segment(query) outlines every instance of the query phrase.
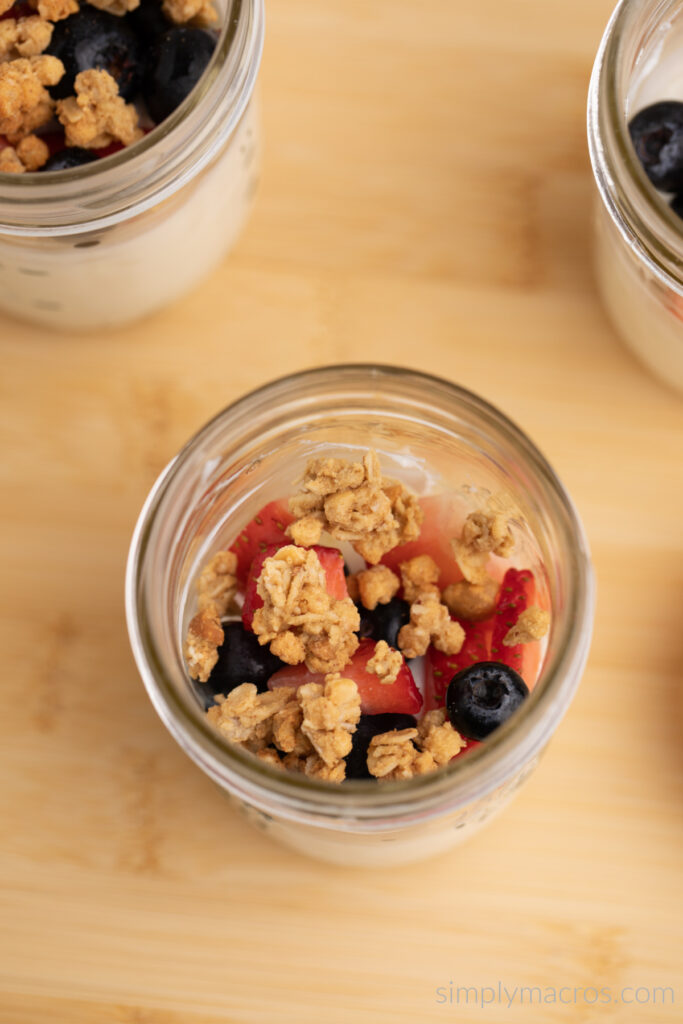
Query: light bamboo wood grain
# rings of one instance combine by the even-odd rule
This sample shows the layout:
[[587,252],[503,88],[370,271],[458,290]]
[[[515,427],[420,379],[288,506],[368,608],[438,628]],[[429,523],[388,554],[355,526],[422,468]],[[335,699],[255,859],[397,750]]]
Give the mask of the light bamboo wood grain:
[[[598,305],[590,267],[591,176],[586,155],[584,113],[588,74],[612,0],[476,0],[371,0],[269,0],[267,41],[262,78],[267,161],[256,212],[234,256],[184,302],[143,324],[102,336],[54,336],[0,317],[2,470],[1,543],[2,710],[0,1023],[6,1024],[162,1024],[492,1021],[672,1021],[681,1019],[682,679],[682,488],[683,402],[650,378],[619,344]],[[547,453],[575,497],[591,538],[600,585],[596,635],[585,683],[538,771],[505,815],[460,850],[424,865],[384,872],[344,871],[302,860],[249,829],[170,739],[148,704],[128,649],[122,603],[124,562],[133,522],[156,473],[192,431],[237,395],[281,373],[316,364],[358,359],[387,361],[436,372],[482,393],[518,421]],[[441,1006],[437,986],[498,984],[590,987],[675,986],[677,1005]]]

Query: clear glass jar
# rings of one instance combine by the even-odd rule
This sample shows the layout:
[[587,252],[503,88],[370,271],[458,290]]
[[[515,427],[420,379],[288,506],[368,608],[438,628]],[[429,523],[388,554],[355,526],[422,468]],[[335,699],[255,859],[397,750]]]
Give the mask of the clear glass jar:
[[[679,80],[679,91],[675,96],[666,91],[668,71],[683,60],[683,2],[679,0],[621,0],[605,31],[593,70],[588,100],[588,134],[590,154],[599,196],[595,211],[596,271],[603,302],[615,326],[634,354],[665,382],[683,390],[683,223],[645,176],[629,136],[628,121],[639,109],[658,99],[683,99],[683,81]],[[657,95],[660,78],[663,92]]]
[[[544,457],[510,421],[483,400],[447,382],[408,370],[359,364],[318,369],[278,380],[243,398],[218,415],[191,440],[157,480],[138,521],[129,556],[126,599],[130,637],[137,664],[155,708],[180,745],[254,823],[288,845],[310,855],[341,864],[378,865],[421,859],[458,843],[499,810],[528,775],[566,709],[579,682],[589,648],[593,615],[593,579],[585,536],[570,499]],[[552,625],[540,678],[520,712],[480,747],[438,772],[402,782],[371,783],[350,780],[340,786],[278,771],[227,741],[207,723],[192,690],[183,664],[182,641],[192,609],[193,582],[209,556],[231,541],[266,502],[292,493],[292,483],[313,453],[357,456],[371,446],[378,451],[384,469],[421,494],[452,493],[467,504],[495,492],[518,505],[518,565],[533,568],[552,609]]]
[[259,174],[259,122],[254,90],[262,50],[264,23],[263,0],[223,0],[218,6],[223,29],[208,69],[193,93],[172,115],[139,142],[104,160],[66,171],[17,175],[0,174],[0,309],[54,329],[91,329],[124,324],[164,306],[194,287],[233,246],[250,210]]

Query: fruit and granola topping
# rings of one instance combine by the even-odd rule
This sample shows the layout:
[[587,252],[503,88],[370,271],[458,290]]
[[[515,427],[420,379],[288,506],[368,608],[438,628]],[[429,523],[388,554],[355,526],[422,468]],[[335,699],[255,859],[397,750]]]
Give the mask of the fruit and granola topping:
[[216,47],[218,32],[206,29],[217,21],[216,12],[207,0],[129,0],[89,0],[80,5],[74,0],[32,0],[28,3],[0,0],[0,172],[9,173],[62,170],[84,165],[134,143],[173,112],[192,91],[203,74]]
[[[402,484],[383,476],[377,455],[370,451],[357,463],[339,458],[314,458],[308,462],[299,492],[290,499],[270,502],[243,530],[228,550],[217,552],[200,573],[196,587],[196,611],[189,622],[184,649],[187,668],[210,722],[228,739],[273,767],[336,783],[349,779],[401,780],[433,772],[478,745],[515,712],[536,682],[541,655],[539,642],[549,630],[550,619],[532,571],[508,564],[516,543],[508,515],[491,505],[463,516],[455,498],[416,498]],[[365,566],[350,574],[338,544],[364,561]]]

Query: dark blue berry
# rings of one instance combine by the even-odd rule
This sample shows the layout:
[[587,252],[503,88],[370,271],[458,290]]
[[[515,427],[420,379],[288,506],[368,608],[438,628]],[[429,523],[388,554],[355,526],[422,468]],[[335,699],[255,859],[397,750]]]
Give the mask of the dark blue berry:
[[60,59],[65,66],[65,73],[57,85],[51,87],[50,92],[54,98],[62,98],[74,94],[74,80],[79,73],[88,69],[105,70],[117,81],[120,93],[127,101],[132,99],[140,92],[144,71],[143,43],[134,30],[124,19],[85,5],[81,10],[56,24],[49,47],[46,52]]
[[273,674],[283,667],[284,663],[270,652],[268,646],[261,646],[254,634],[246,629],[241,622],[223,623],[224,641],[218,652],[218,660],[207,683],[203,685],[213,694],[222,693],[227,695],[232,689],[245,682],[255,684],[259,692],[267,691],[267,682]]
[[171,28],[156,38],[150,50],[145,81],[145,97],[150,115],[158,124],[171,114],[191,92],[203,74],[215,49],[216,38],[201,29],[185,28]]
[[408,623],[410,619],[410,604],[398,598],[394,598],[385,605],[380,604],[372,611],[365,609],[362,605],[358,605],[361,621],[359,633],[360,638],[370,638],[376,641],[384,640],[392,648],[398,649],[398,634],[402,626]]
[[446,699],[448,713],[454,728],[467,738],[482,740],[508,719],[528,695],[529,691],[523,679],[513,669],[501,662],[490,661],[476,663],[456,674],[449,684]]
[[362,715],[353,734],[353,744],[352,749],[346,759],[346,779],[363,779],[372,778],[367,767],[367,753],[370,742],[373,737],[388,731],[415,728],[417,720],[409,714],[390,713],[373,715]]
[[44,171],[55,171],[68,169],[84,165],[96,161],[98,157],[91,151],[77,147],[67,147],[52,155],[45,164],[42,169]]
[[148,46],[158,36],[169,29],[170,23],[164,14],[161,7],[161,0],[142,0],[139,6],[127,15],[125,20]]
[[648,106],[633,117],[629,124],[629,132],[638,157],[646,174],[654,186],[661,191],[674,192],[683,191],[683,103],[675,101],[663,101]]
[[671,208],[679,217],[683,219],[683,194],[679,194],[672,199],[670,204]]

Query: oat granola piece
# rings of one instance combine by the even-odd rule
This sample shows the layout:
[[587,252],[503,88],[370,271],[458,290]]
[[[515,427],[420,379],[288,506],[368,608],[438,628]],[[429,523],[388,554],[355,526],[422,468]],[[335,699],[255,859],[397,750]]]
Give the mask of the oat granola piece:
[[0,173],[6,173],[19,174],[23,173],[27,170],[13,147],[8,146],[0,150]]
[[41,17],[51,22],[56,22],[65,19],[71,15],[77,13],[79,9],[79,5],[78,0],[31,0],[31,5],[37,10]]
[[417,539],[424,515],[417,499],[399,483],[383,480],[377,454],[370,451],[359,464],[338,458],[318,458],[309,460],[303,479],[302,491],[290,499],[289,507],[296,521],[288,527],[288,533],[297,544],[308,545],[319,543],[324,530],[337,540],[351,542],[358,553],[372,565],[377,564],[385,553],[400,544]]
[[506,517],[503,513],[478,511],[469,514],[466,519],[459,539],[453,541],[455,561],[468,582],[476,584],[484,584],[488,577],[486,566],[490,553],[505,557],[511,553],[514,546],[514,540]]
[[0,0],[0,15],[4,14],[11,9],[15,2],[15,0]]
[[388,685],[393,684],[396,680],[404,662],[403,657],[400,652],[390,648],[386,641],[382,640],[376,644],[373,656],[366,664],[366,670],[378,676],[381,684]]
[[257,583],[257,592],[264,602],[263,607],[255,611],[252,627],[261,644],[269,643],[271,652],[290,665],[304,662],[311,672],[333,672],[341,670],[351,658],[359,643],[356,633],[360,625],[359,613],[349,597],[337,601],[327,593],[325,573],[314,551],[288,545],[266,559]]
[[17,173],[32,172],[41,168],[47,161],[49,157],[49,148],[43,140],[34,135],[29,135],[17,143],[16,147],[8,146],[0,151],[0,172],[7,173]]
[[550,623],[550,613],[535,606],[531,606],[523,611],[516,622],[505,635],[502,642],[506,646],[514,646],[518,644],[525,644],[542,639],[548,631]]
[[258,693],[256,686],[250,683],[244,683],[232,690],[224,700],[208,709],[207,718],[230,741],[244,745],[253,752],[257,752],[271,744],[273,717],[295,698],[295,689],[290,687],[279,687],[272,691]]
[[377,565],[362,571],[347,579],[347,589],[352,578],[354,582],[350,585],[354,591],[357,584],[357,592],[361,602],[365,608],[372,611],[380,604],[386,604],[390,602],[397,592],[400,586],[400,582],[397,576],[387,566]]
[[328,767],[333,767],[351,751],[353,733],[361,716],[360,697],[357,685],[353,680],[341,678],[335,674],[326,675],[324,684],[312,683],[300,685],[297,696],[303,715],[301,731],[310,741],[316,753]]
[[88,0],[89,4],[101,10],[113,15],[121,17],[134,10],[140,6],[140,0]]
[[330,765],[325,762],[322,758],[315,754],[312,754],[305,760],[303,768],[304,773],[309,777],[336,783],[344,782],[346,770],[346,762],[342,759]]
[[217,610],[214,605],[208,605],[195,615],[190,622],[184,648],[184,655],[190,677],[201,682],[207,681],[218,659],[218,649],[224,641],[224,635]]
[[203,569],[197,581],[198,605],[200,610],[211,604],[215,605],[218,613],[221,617],[226,615],[232,603],[237,587],[236,571],[237,567],[237,557],[232,551],[218,551]]
[[163,0],[162,9],[171,22],[177,25],[183,25],[191,22],[194,27],[208,27],[217,21],[217,14],[210,0]]
[[487,576],[483,583],[471,583],[466,580],[462,580],[446,587],[442,593],[442,602],[446,605],[453,616],[473,622],[480,621],[491,616],[495,610],[500,587],[498,582]]
[[39,16],[30,16],[16,19],[11,18],[0,21],[0,62],[22,58],[26,58],[42,54],[50,43],[54,26]]
[[439,594],[437,584],[440,572],[439,567],[429,555],[423,554],[401,563],[399,567],[405,600],[411,604],[425,593]]
[[22,58],[0,63],[0,134],[4,134],[12,146],[49,121],[52,117],[53,101],[45,87],[55,85],[64,74],[64,67],[61,61],[51,55],[44,55]]
[[395,730],[374,736],[371,740],[368,748],[367,763],[370,774],[382,780],[411,778],[415,775],[425,774],[435,770],[437,766],[429,751],[421,752],[416,749],[413,742],[418,736],[417,728],[410,728],[403,730]]
[[256,751],[257,758],[279,769],[284,769],[283,763],[277,750],[273,746],[268,746]]
[[437,766],[444,765],[457,755],[462,748],[466,746],[466,742],[454,728],[448,718],[444,708],[427,712],[423,717],[418,726],[418,744],[422,750],[431,754]]
[[398,646],[406,658],[411,658],[424,655],[431,642],[437,650],[447,654],[454,654],[459,652],[464,642],[465,634],[460,624],[451,620],[448,610],[439,600],[438,596],[429,592],[419,597],[410,607],[410,622],[402,627],[398,635]]
[[298,757],[307,757],[313,750],[311,742],[301,729],[303,722],[304,714],[297,695],[296,699],[290,701],[279,711],[273,716],[272,731],[273,743],[281,752]]
[[106,71],[91,69],[79,73],[76,77],[74,87],[77,95],[58,101],[56,105],[57,115],[64,128],[66,145],[91,149],[106,147],[115,140],[129,146],[144,135],[138,125],[138,112],[133,104],[126,104],[124,99],[119,96],[118,85],[113,77]]

